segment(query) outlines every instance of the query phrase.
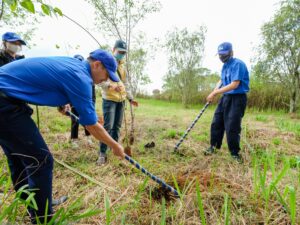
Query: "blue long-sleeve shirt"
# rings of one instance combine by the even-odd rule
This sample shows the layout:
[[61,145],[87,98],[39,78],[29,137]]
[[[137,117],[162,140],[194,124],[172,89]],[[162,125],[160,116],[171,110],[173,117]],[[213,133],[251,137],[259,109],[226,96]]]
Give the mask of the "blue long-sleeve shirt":
[[0,90],[7,95],[33,104],[49,106],[60,106],[70,103],[75,107],[79,114],[79,122],[83,125],[95,125],[98,119],[96,114],[94,105],[92,99],[92,85],[93,81],[91,75],[90,64],[86,61],[82,62],[77,59],[69,57],[38,57],[36,58],[31,58],[18,60],[10,63],[0,68]]

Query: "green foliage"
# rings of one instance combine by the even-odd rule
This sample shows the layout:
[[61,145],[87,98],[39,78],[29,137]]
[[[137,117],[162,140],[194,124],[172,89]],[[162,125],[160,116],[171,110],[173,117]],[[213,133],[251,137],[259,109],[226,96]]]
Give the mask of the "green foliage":
[[192,98],[196,96],[198,92],[201,79],[201,74],[207,73],[207,69],[201,68],[201,65],[203,57],[206,29],[203,25],[195,31],[191,32],[186,28],[180,30],[176,27],[174,31],[167,33],[166,38],[166,42],[165,46],[168,54],[168,61],[169,67],[168,72],[164,79],[164,90],[171,93],[171,95],[180,97],[182,103],[186,106],[190,103]]
[[296,209],[297,205],[296,200],[296,193],[295,188],[290,186],[289,189],[289,193],[290,197],[289,200],[290,212],[290,216],[292,224],[293,225],[297,224],[296,223],[296,215],[297,211]]
[[266,116],[262,115],[257,115],[256,118],[257,121],[263,122],[267,122],[268,118]]
[[[37,209],[37,205],[34,198],[35,193],[28,189],[28,185],[21,187],[15,194],[11,189],[12,185],[11,180],[8,173],[3,173],[3,168],[0,169],[1,174],[0,181],[0,190],[4,192],[0,196],[0,224],[6,224],[7,221],[12,224],[16,224],[18,219],[24,220],[24,218],[27,214],[27,208],[29,207]],[[87,209],[82,212],[82,198],[78,198],[73,202],[66,208],[61,208],[55,212],[51,221],[47,223],[47,225],[58,224],[68,224],[72,221],[78,221],[85,218],[97,215],[103,212],[103,210],[96,210],[92,208]],[[26,199],[23,199],[24,194],[27,196]],[[39,221],[38,224],[42,224]],[[22,205],[25,207],[20,207]]]
[[[4,5],[8,5],[11,11],[14,12],[18,12],[23,9],[25,9],[27,12],[35,14],[37,11],[34,9],[36,8],[35,5],[39,4],[42,10],[43,14],[50,16],[52,13],[55,14],[62,16],[62,13],[60,9],[56,7],[53,7],[49,5],[44,3],[40,0],[21,0],[23,1],[17,0],[2,0],[4,3]],[[1,20],[1,16],[0,18]]]
[[200,215],[202,225],[206,225],[207,224],[206,221],[205,213],[203,205],[203,202],[200,189],[198,179],[196,182],[196,187],[197,199],[198,207]]
[[229,194],[225,194],[224,199],[224,203],[223,207],[224,213],[224,223],[225,225],[229,225],[230,223],[230,214],[231,198],[227,195]]
[[166,225],[166,202],[164,196],[162,199],[162,206],[161,219],[161,223],[159,224],[163,225]]
[[[36,24],[39,22],[40,16],[46,15],[49,16],[54,15],[58,15],[62,16],[62,12],[59,8],[50,6],[51,5],[46,4],[39,0],[0,0],[0,26],[5,26],[9,30],[15,30],[16,27],[18,27],[17,33],[22,36],[22,38],[28,42],[32,38],[33,34],[36,29]],[[36,10],[40,8],[42,10]]]
[[111,214],[110,203],[109,196],[107,195],[105,195],[105,203],[106,219],[106,225],[110,225],[111,221]]
[[[2,186],[5,185],[5,191],[3,194],[3,200],[0,206],[0,223],[5,222],[3,221],[7,220],[12,223],[15,223],[19,212],[23,217],[26,213],[26,209],[29,207],[36,209],[37,209],[37,206],[34,197],[35,194],[29,190],[28,189],[28,185],[26,185],[20,188],[17,192],[12,202],[7,202],[7,200],[11,197],[12,193],[8,190],[11,184],[11,182],[7,182],[9,183],[0,183],[0,187],[4,187]],[[20,211],[19,207],[23,203],[25,207],[24,209]],[[21,198],[22,195],[27,195],[26,199]]]
[[265,81],[254,76],[254,77],[251,78],[250,83],[250,92],[248,93],[248,97],[247,106],[261,110],[269,109],[274,110],[283,110],[287,111],[288,109],[289,96],[285,88],[282,84],[276,82],[266,81]]
[[276,124],[279,129],[283,131],[287,131],[292,132],[296,135],[297,138],[300,138],[300,122],[294,121],[287,121],[283,119],[280,119],[276,121]]
[[254,74],[266,81],[272,81],[285,87],[285,91],[289,96],[289,112],[296,112],[300,99],[300,75],[299,71],[300,63],[300,14],[299,15],[300,7],[300,0],[282,0],[280,9],[277,11],[272,20],[264,24],[262,28],[262,41],[259,47],[259,57],[256,59],[257,63],[254,68]]
[[147,15],[154,13],[160,10],[160,5],[159,1],[153,0],[128,0],[124,1],[116,0],[113,1],[109,0],[87,0],[95,9],[96,17],[96,21],[98,26],[102,33],[106,33],[110,36],[116,38],[125,40],[129,45],[133,29],[134,29],[139,22],[146,18]]
[[279,138],[273,138],[273,140],[272,141],[274,145],[280,145],[281,141],[281,139]]
[[25,1],[21,1],[20,4],[20,5],[28,11],[32,13],[35,13],[35,9],[34,5],[31,0],[23,0]]
[[127,43],[127,52],[126,57],[127,75],[130,86],[133,90],[133,94],[135,95],[139,86],[150,82],[149,76],[144,71],[146,65],[148,60],[147,56],[149,50],[145,50],[145,45],[144,36],[139,34],[134,36],[134,30],[139,22],[145,19],[147,15],[157,12],[161,9],[159,0],[124,0],[126,1],[118,0],[88,0],[89,3],[95,8],[96,22],[98,28],[101,33],[104,34],[110,38],[121,39]]
[[131,90],[133,95],[136,96],[138,89],[141,85],[145,85],[150,83],[151,81],[149,77],[145,72],[145,68],[149,59],[148,60],[149,55],[144,43],[146,42],[145,37],[145,35],[141,34],[136,39],[136,46],[131,49],[130,54],[128,60],[128,68],[130,72],[129,82]]

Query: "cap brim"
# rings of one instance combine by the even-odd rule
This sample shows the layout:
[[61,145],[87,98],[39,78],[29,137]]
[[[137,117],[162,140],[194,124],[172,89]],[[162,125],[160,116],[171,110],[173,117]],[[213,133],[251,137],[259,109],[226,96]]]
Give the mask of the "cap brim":
[[6,41],[11,42],[13,42],[17,41],[21,42],[22,45],[26,45],[26,42],[20,39],[10,39]]
[[231,51],[227,50],[225,51],[218,51],[217,55],[218,54],[220,55],[227,54]]
[[120,78],[119,78],[117,74],[116,76],[116,73],[110,70],[106,70],[108,71],[110,80],[112,80],[114,82],[120,82]]
[[120,48],[116,48],[117,51],[126,52],[127,52],[127,49]]

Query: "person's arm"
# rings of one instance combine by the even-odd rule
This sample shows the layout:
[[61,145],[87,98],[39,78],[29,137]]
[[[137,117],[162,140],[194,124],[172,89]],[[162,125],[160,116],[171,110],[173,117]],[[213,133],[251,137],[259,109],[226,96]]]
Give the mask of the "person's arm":
[[219,89],[222,83],[222,80],[219,80],[215,88],[213,89],[215,90]]
[[124,157],[125,159],[125,155],[123,147],[117,142],[113,139],[111,137],[103,127],[98,123],[97,123],[93,125],[89,125],[85,126],[88,131],[98,140],[104,143],[110,147],[112,148],[113,154],[123,159]]
[[230,83],[230,84],[223,87],[219,89],[216,89],[208,95],[207,100],[208,102],[212,102],[213,100],[216,95],[231,91],[232,90],[236,89],[239,85],[240,84],[240,80],[236,80]]
[[106,81],[102,82],[96,85],[98,86],[102,88],[102,89],[106,91],[107,90],[111,87],[109,86],[111,86],[109,81]]

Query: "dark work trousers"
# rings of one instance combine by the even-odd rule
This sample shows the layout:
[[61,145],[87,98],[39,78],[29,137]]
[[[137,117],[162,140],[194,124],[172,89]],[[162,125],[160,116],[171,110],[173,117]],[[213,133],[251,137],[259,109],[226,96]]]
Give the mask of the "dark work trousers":
[[[77,139],[78,137],[79,124],[77,120],[71,117],[71,139]],[[95,86],[95,85],[93,85],[92,88],[92,99],[95,106],[96,99]],[[75,108],[73,107],[72,106],[71,111],[72,113],[78,117],[79,115]],[[87,129],[84,128],[85,134],[87,136],[91,135],[90,134]]]
[[[7,158],[13,184],[16,191],[20,189],[22,186],[27,185],[31,192],[35,192],[35,200],[39,209],[29,208],[30,215],[33,223],[35,223],[35,217],[39,217],[39,219],[43,224],[46,219],[44,216],[46,211],[46,203],[48,200],[48,212],[47,221],[51,220],[52,210],[52,180],[53,158],[35,123],[31,118],[32,110],[26,103],[16,99],[0,96],[0,144]],[[24,193],[21,197],[25,199],[27,197]]]
[[228,147],[232,155],[237,155],[240,150],[240,142],[241,124],[244,114],[247,102],[247,98],[246,94],[229,94],[227,95],[223,95],[219,102],[216,110],[214,114],[213,120],[211,126],[211,146],[217,147],[217,149],[221,148],[223,136],[224,136],[224,130],[226,133]]
[[[104,123],[104,127],[106,130],[117,143],[120,135],[120,131],[122,123],[124,111],[125,103],[125,101],[120,102],[116,102],[104,99],[103,100],[102,105],[103,109]],[[105,153],[106,153],[107,149],[107,145],[103,143],[100,142],[100,152]]]
[[[78,137],[79,124],[77,120],[72,117],[71,118],[71,139],[77,139]],[[71,111],[72,113],[78,117],[79,115],[75,108],[73,107],[72,106]],[[85,135],[88,136],[90,135],[89,131],[85,128],[84,127]]]

